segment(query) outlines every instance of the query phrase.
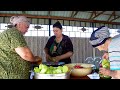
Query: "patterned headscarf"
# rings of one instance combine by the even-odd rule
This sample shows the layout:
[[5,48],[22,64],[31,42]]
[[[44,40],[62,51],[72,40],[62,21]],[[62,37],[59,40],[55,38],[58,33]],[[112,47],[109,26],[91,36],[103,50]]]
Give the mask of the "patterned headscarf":
[[100,45],[104,44],[107,39],[110,38],[110,33],[108,27],[102,26],[100,27],[94,31],[93,31],[91,35],[89,43],[90,42],[94,48],[95,47],[96,47]]
[[10,22],[15,26],[15,25],[20,22],[24,22],[29,25],[30,25],[30,23],[29,19],[24,16],[13,16],[10,18]]

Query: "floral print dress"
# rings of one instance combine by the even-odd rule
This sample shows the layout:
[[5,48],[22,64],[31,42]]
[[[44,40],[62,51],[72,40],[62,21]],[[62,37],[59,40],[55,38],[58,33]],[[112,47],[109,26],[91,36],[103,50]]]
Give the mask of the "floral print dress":
[[0,33],[0,79],[29,79],[29,78],[30,62],[27,61],[22,59],[15,51],[15,48],[19,47],[23,47],[28,45],[27,44],[24,37],[20,31],[19,32],[16,28],[12,28],[10,29],[3,31],[5,32]]

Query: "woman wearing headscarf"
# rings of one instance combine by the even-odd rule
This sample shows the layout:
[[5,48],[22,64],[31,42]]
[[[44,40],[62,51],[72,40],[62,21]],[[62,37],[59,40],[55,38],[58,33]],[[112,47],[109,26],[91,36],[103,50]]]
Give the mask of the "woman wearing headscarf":
[[46,59],[49,63],[49,61],[52,62],[64,62],[65,64],[70,63],[71,63],[71,57],[73,54],[73,45],[70,39],[67,35],[62,34],[62,26],[60,22],[58,21],[53,25],[53,29],[54,35],[50,37],[46,45],[45,46],[45,50],[44,48],[46,56]]
[[29,79],[30,74],[29,72],[31,67],[31,63],[36,63],[37,65],[40,61],[41,63],[42,58],[38,56],[34,56],[33,54],[27,45],[27,44],[23,35],[27,32],[30,24],[29,19],[24,16],[12,16],[10,19],[11,24],[12,22],[13,28],[8,29],[4,31],[0,34],[0,79]]
[[101,51],[105,51],[106,52],[103,57],[109,60],[110,62],[110,69],[101,68],[99,69],[99,73],[104,74],[102,75],[107,75],[112,77],[112,79],[120,79],[120,42],[119,44],[120,40],[120,35],[114,36],[113,38],[111,37],[110,36],[109,28],[104,26],[102,26],[100,27],[94,31],[92,33],[90,38],[90,42],[93,47],[96,48]]

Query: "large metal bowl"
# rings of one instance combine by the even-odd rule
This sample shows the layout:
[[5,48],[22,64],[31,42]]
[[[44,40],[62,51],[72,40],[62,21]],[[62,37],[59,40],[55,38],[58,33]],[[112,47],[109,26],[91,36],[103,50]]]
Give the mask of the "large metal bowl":
[[34,73],[34,79],[69,79],[70,77],[70,72],[66,73],[58,74],[46,74]]
[[44,74],[32,72],[34,73],[34,79],[69,79],[70,77],[70,75],[72,70],[73,69],[69,68],[68,72],[59,74]]

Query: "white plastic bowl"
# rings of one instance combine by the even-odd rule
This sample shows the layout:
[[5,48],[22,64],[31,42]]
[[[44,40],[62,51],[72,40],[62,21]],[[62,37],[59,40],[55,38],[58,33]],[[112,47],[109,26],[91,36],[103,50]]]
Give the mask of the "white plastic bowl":
[[[70,68],[72,68],[71,75],[71,76],[75,76],[79,77],[86,76],[92,72],[92,69],[93,65],[92,64],[78,63],[73,63],[69,64],[65,64]],[[83,67],[84,68],[74,68],[75,65],[79,65]]]

